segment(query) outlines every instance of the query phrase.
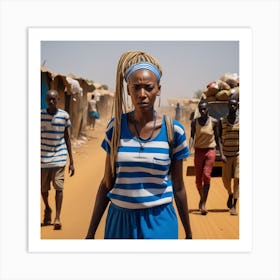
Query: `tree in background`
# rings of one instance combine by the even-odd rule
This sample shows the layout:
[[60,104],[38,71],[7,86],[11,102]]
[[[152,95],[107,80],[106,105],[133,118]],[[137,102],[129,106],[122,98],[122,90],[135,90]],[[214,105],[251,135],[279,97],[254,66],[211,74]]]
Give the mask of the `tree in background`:
[[203,92],[202,90],[198,90],[194,92],[193,97],[194,98],[200,99]]

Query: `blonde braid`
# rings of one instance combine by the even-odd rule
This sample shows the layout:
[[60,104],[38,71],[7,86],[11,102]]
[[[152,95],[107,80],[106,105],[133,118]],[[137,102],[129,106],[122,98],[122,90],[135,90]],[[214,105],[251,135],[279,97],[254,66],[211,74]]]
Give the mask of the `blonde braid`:
[[112,173],[112,177],[116,176],[115,175],[115,164],[120,137],[121,129],[121,117],[123,113],[126,113],[126,107],[124,95],[124,87],[123,83],[126,70],[131,66],[140,62],[149,62],[155,65],[160,71],[162,74],[162,69],[158,61],[146,52],[140,51],[128,51],[123,54],[119,60],[117,68],[116,79],[116,85],[114,103],[114,111],[113,113],[114,117],[113,132],[111,144],[110,162]]

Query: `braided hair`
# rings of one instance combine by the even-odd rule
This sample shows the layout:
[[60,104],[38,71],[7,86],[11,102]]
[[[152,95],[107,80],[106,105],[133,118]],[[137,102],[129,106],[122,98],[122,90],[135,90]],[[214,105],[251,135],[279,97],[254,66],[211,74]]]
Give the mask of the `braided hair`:
[[111,144],[110,162],[112,173],[113,178],[115,174],[115,164],[118,146],[119,144],[121,129],[121,115],[126,112],[127,108],[124,96],[125,95],[124,86],[125,74],[128,68],[140,62],[148,62],[154,64],[159,70],[162,74],[162,69],[158,61],[153,57],[149,54],[143,51],[135,51],[131,50],[123,53],[119,60],[117,68],[116,79],[115,97],[114,98],[113,113],[114,117],[113,132]]

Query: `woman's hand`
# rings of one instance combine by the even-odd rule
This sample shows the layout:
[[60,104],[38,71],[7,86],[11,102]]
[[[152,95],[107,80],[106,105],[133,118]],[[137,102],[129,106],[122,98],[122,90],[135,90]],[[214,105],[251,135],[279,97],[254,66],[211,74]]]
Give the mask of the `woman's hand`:
[[186,234],[186,238],[184,239],[192,239],[192,233],[191,232]]
[[86,239],[95,239],[94,236],[94,234],[93,234],[89,232],[88,232],[85,238]]

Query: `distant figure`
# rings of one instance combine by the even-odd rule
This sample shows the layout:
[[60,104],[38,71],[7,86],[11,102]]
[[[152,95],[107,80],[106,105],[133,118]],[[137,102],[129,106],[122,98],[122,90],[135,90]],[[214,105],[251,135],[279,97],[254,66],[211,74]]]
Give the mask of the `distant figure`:
[[[221,157],[223,162],[222,177],[223,183],[228,193],[228,197],[227,206],[230,210],[230,215],[238,215],[236,208],[236,204],[239,197],[239,118],[237,112],[239,107],[239,103],[238,99],[234,96],[230,98],[228,105],[229,111],[227,116],[221,118],[219,123],[219,127],[220,135],[222,146],[222,150]],[[233,177],[233,192],[231,184],[232,179]]]
[[211,174],[216,155],[216,146],[218,146],[220,151],[220,146],[218,130],[218,121],[209,115],[208,108],[208,102],[205,100],[201,100],[198,105],[200,117],[196,118],[191,121],[191,135],[189,143],[190,151],[194,146],[195,150],[194,160],[196,176],[196,186],[198,190],[200,197],[199,208],[202,215],[207,215],[206,203],[210,186]]
[[48,199],[51,182],[56,192],[55,198],[56,210],[56,215],[54,221],[54,230],[60,230],[61,228],[60,214],[62,205],[64,182],[64,174],[67,156],[67,150],[70,159],[69,168],[70,176],[74,176],[74,167],[71,149],[71,144],[69,136],[68,129],[71,125],[70,119],[68,113],[62,110],[57,108],[58,94],[56,90],[49,90],[46,95],[47,109],[42,109],[41,112],[41,193],[43,201],[45,205],[43,225],[51,225],[51,216],[52,210],[49,204]]
[[96,95],[92,94],[91,98],[88,104],[89,105],[88,108],[90,123],[90,129],[94,129],[96,121],[96,119],[99,119],[100,117],[100,116],[97,109],[97,102],[95,98],[95,96]]
[[179,103],[176,104],[175,113],[175,119],[179,121],[180,121],[181,117],[181,108]]

